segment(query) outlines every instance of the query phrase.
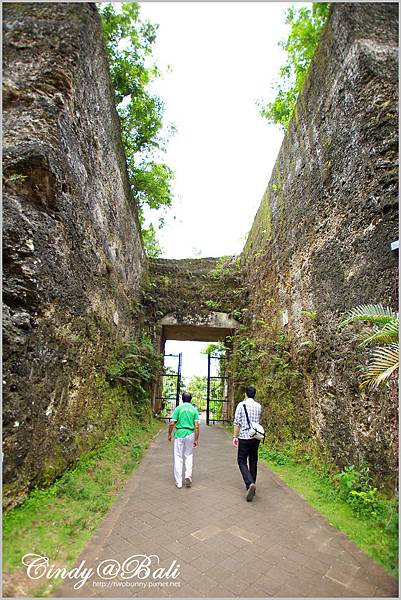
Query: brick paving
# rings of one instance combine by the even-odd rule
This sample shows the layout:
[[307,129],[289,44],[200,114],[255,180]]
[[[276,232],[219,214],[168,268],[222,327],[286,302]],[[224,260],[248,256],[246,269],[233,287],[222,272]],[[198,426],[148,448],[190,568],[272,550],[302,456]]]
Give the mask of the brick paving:
[[[95,574],[78,590],[74,589],[75,580],[65,579],[53,595],[57,597],[195,597],[222,598],[247,597],[398,597],[397,582],[338,531],[264,465],[259,463],[256,497],[252,503],[245,502],[245,490],[236,461],[236,452],[226,431],[218,425],[208,427],[201,423],[200,446],[195,452],[193,488],[175,489],[172,473],[172,446],[167,443],[166,427],[157,435],[138,468],[128,482],[124,490],[73,566],[85,561],[85,567],[97,568],[101,561],[114,559],[121,562],[133,555],[158,555],[160,567],[169,568],[173,561],[180,574],[175,579],[104,579]],[[151,568],[153,575],[157,566],[154,557]]]

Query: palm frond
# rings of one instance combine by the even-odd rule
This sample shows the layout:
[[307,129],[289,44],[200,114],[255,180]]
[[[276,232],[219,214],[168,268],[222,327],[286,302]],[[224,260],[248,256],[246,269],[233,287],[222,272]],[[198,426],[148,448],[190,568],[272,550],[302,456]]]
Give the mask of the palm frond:
[[399,334],[399,323],[398,319],[389,322],[385,324],[382,328],[367,336],[364,335],[362,340],[360,346],[364,347],[372,343],[391,344],[398,342]]
[[346,313],[340,323],[340,328],[354,321],[366,321],[375,324],[385,324],[398,319],[398,314],[391,309],[380,304],[368,304],[364,305],[360,305],[352,309]]
[[399,344],[393,344],[387,346],[376,348],[372,353],[370,362],[366,371],[362,376],[363,384],[375,387],[386,382],[392,374],[399,366]]

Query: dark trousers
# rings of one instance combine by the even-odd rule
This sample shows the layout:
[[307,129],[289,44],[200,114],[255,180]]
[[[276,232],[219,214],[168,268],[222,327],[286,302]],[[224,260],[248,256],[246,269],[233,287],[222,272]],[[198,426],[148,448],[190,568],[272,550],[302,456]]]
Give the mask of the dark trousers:
[[[247,489],[248,489],[251,483],[256,483],[257,472],[258,450],[260,440],[252,439],[239,439],[238,452],[237,458],[239,467]],[[248,460],[249,462],[249,468],[248,465]]]

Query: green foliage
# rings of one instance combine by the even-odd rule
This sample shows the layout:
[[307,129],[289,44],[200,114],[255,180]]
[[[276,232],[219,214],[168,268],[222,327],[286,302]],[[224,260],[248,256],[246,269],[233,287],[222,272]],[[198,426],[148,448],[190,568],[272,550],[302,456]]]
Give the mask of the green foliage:
[[[123,2],[117,11],[115,2],[98,4],[100,10],[116,104],[121,124],[122,141],[124,147],[132,196],[138,206],[141,225],[143,225],[143,210],[145,206],[157,210],[171,205],[172,196],[171,187],[173,172],[168,166],[159,161],[158,157],[164,150],[167,139],[174,131],[174,127],[170,126],[166,135],[163,123],[164,105],[160,98],[149,93],[149,84],[161,74],[155,65],[148,66],[156,36],[157,26],[140,20],[139,3]],[[154,226],[143,230],[143,239],[145,248],[150,257],[154,257],[160,254],[160,248],[156,240]],[[163,219],[158,222],[162,225]]]
[[171,198],[170,181],[173,176],[171,169],[165,164],[152,162],[145,164],[141,167],[134,168],[133,175],[134,188],[136,191],[136,198],[140,208],[146,205],[153,209],[158,209],[164,206],[170,206],[171,202]]
[[292,360],[288,341],[284,335],[276,335],[270,338],[265,334],[259,338],[249,336],[245,327],[240,327],[235,335],[227,340],[232,341],[233,351],[229,356],[228,365],[228,370],[236,385],[236,399],[241,401],[246,385],[255,385],[257,392],[257,400],[267,409],[262,412],[262,423],[265,427],[267,443],[273,447],[280,447],[291,442],[298,436],[305,436],[308,425],[307,413],[300,410],[303,400],[299,393],[301,373],[292,366]]
[[227,343],[233,344],[233,350],[229,357],[228,369],[235,382],[241,398],[245,387],[253,382],[257,379],[258,371],[260,364],[260,360],[266,355],[265,351],[261,349],[255,340],[245,334],[245,328],[241,327],[235,335],[226,337]]
[[16,173],[12,173],[8,175],[3,175],[3,179],[7,182],[13,182],[20,181],[24,181],[29,176]]
[[359,305],[346,313],[343,317],[340,323],[340,328],[350,323],[357,321],[365,321],[373,324],[384,325],[398,320],[398,315],[391,309],[380,304],[375,305],[371,304],[367,305]]
[[309,318],[314,319],[316,318],[317,314],[316,312],[312,311],[302,310],[301,313],[302,314]]
[[240,256],[223,256],[218,259],[213,269],[210,271],[209,276],[212,279],[216,280],[220,280],[231,275],[239,272],[240,268],[240,263],[241,259]]
[[142,227],[142,237],[147,256],[150,258],[157,258],[161,256],[162,252],[161,248],[156,236],[156,232],[153,224],[150,224],[148,228]]
[[362,375],[363,383],[375,388],[381,384],[386,384],[397,370],[399,369],[399,347],[398,343],[393,345],[389,345],[379,348],[375,348],[372,352],[367,370]]
[[207,355],[212,354],[215,356],[222,357],[226,356],[228,350],[224,342],[212,342],[214,343],[210,343],[202,350],[202,354],[206,354]]
[[308,417],[302,409],[303,397],[299,396],[301,374],[298,370],[293,368],[291,358],[285,338],[276,340],[272,345],[271,354],[268,367],[259,387],[259,397],[263,398],[268,408],[265,420],[266,425],[267,439],[271,444],[277,445],[288,444],[299,436],[307,435],[309,424]]
[[371,335],[362,340],[360,346],[366,346],[374,343],[387,344],[391,344],[398,340],[399,326],[399,321],[397,316],[394,320],[386,324],[381,328],[377,330]]
[[150,394],[150,384],[155,381],[162,368],[162,355],[154,349],[151,339],[144,334],[141,339],[127,342],[121,344],[115,353],[115,362],[111,365],[107,371],[107,378],[111,383],[124,386],[133,398],[138,409],[142,406],[143,412],[149,404]]
[[398,561],[398,503],[396,499],[387,499],[371,485],[368,469],[364,468],[357,470],[352,466],[346,467],[336,478],[330,473],[331,469],[321,467],[318,471],[314,465],[293,460],[289,453],[272,450],[260,445],[260,456],[278,476],[299,493],[316,509],[327,518],[330,524],[343,532],[367,554],[385,567],[388,572],[396,576]]
[[259,453],[262,459],[264,459],[276,465],[285,465],[291,463],[290,457],[286,454],[277,450],[267,447],[261,444],[259,448]]
[[204,302],[207,307],[213,310],[219,310],[220,306],[220,304],[218,301],[212,300],[207,300]]
[[361,473],[356,471],[354,465],[350,466],[345,466],[343,471],[335,476],[334,479],[338,481],[342,490],[346,492],[347,496],[349,492],[361,479]]
[[378,496],[378,492],[377,488],[371,488],[366,491],[364,490],[359,491],[351,489],[349,503],[357,514],[365,514],[374,518],[375,518],[382,513],[383,507]]
[[302,88],[308,69],[328,15],[329,3],[316,3],[312,3],[312,8],[297,8],[291,7],[286,13],[286,23],[290,25],[290,30],[287,40],[280,42],[280,46],[287,52],[287,62],[279,69],[279,79],[274,86],[277,92],[275,100],[263,106],[259,102],[260,114],[271,122],[281,125],[283,129],[287,129],[291,119],[299,93]]
[[240,322],[242,322],[243,319],[244,309],[234,309],[229,313],[232,318]]
[[189,381],[186,387],[186,391],[190,392],[193,396],[192,403],[197,406],[201,410],[206,410],[207,388],[207,377],[194,375]]
[[221,420],[224,418],[223,409],[223,402],[220,400],[210,400],[209,404],[210,416],[210,420]]
[[369,363],[367,368],[362,374],[362,383],[374,387],[386,384],[399,368],[399,346],[398,342],[399,328],[399,316],[391,309],[380,304],[375,305],[360,305],[347,312],[343,317],[340,323],[340,327],[359,321],[367,323],[371,326],[368,332],[363,331],[360,337],[360,346],[364,347],[368,345],[377,344],[385,344],[376,348],[371,351]]
[[374,520],[378,519],[385,520],[389,517],[389,502],[380,495],[377,488],[372,485],[372,481],[368,467],[364,466],[357,470],[354,465],[344,467],[343,471],[333,477],[334,482],[338,484],[338,490],[341,497],[349,504],[356,515],[366,517]]
[[[223,407],[224,409],[225,385],[223,379],[217,379],[213,377],[222,377],[226,375],[227,360],[218,360],[216,361],[212,361],[212,376],[210,381],[209,402],[209,415],[211,420],[221,420],[228,417],[224,413]],[[217,342],[213,343],[209,343],[202,351],[202,354],[211,355],[213,359],[225,359],[227,356],[228,349],[224,342]],[[206,409],[207,392],[207,379],[205,376],[204,381],[204,389],[203,396],[205,400],[203,407]],[[213,372],[213,370],[217,365],[217,370]]]
[[172,367],[168,366],[164,368],[163,379],[163,384],[162,393],[163,397],[168,398],[175,398],[177,390],[177,380],[178,374]]
[[[3,570],[8,573],[21,568],[21,557],[28,551],[53,557],[67,566],[73,565],[88,541],[123,488],[129,475],[138,464],[148,443],[162,425],[154,419],[145,425],[135,420],[129,420],[121,430],[112,437],[102,442],[99,447],[82,455],[76,464],[46,489],[36,487],[21,505],[3,514]],[[50,595],[49,581],[43,589],[35,593],[41,597]],[[31,596],[27,588],[24,595]]]
[[[166,418],[170,417],[176,406],[177,394],[178,372],[170,366],[166,366],[163,371],[162,386],[162,396],[163,398],[160,415],[162,418]],[[185,387],[185,381],[183,377],[181,377],[179,394],[183,392]]]

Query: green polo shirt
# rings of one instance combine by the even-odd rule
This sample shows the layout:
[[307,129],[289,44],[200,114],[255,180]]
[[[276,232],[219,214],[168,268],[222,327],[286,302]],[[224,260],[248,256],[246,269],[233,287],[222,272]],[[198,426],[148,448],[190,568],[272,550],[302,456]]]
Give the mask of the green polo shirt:
[[197,408],[190,403],[186,402],[177,407],[174,412],[171,418],[172,421],[176,421],[175,432],[174,436],[177,438],[185,437],[193,433],[195,428],[195,421],[199,421],[199,414]]

